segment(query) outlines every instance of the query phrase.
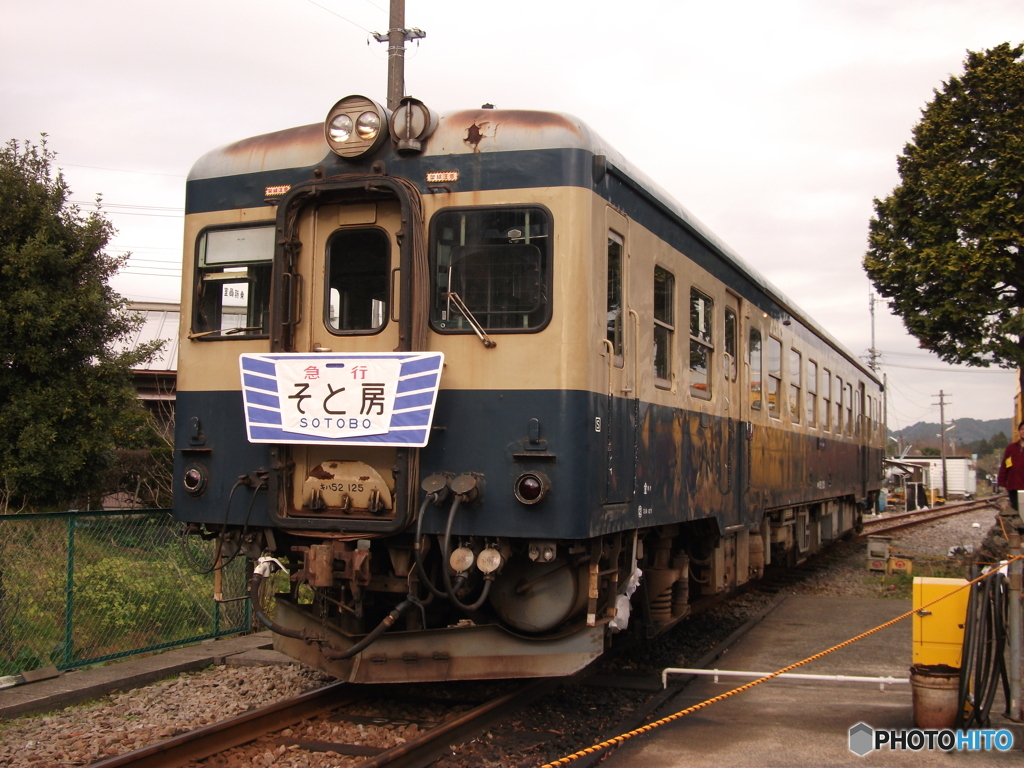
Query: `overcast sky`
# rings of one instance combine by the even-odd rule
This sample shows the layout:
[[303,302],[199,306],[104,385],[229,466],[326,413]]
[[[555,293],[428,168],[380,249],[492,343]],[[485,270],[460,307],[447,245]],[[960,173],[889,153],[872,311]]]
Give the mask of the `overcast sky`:
[[[646,172],[854,353],[865,354],[870,344],[869,284],[861,266],[873,198],[887,195],[898,182],[896,159],[933,90],[961,70],[966,52],[1024,40],[1024,4],[1018,0],[726,0],[715,4],[691,0],[571,3],[531,0],[407,2],[406,24],[428,34],[407,53],[406,90],[439,111],[481,106],[562,111],[578,116]],[[0,139],[35,139],[45,131],[77,201],[90,202],[99,194],[119,231],[114,246],[133,253],[129,269],[114,284],[129,299],[178,300],[184,182],[191,164],[207,150],[252,135],[321,121],[335,101],[354,92],[385,102],[386,50],[367,33],[387,30],[387,0],[179,0],[172,4],[117,0],[6,2],[0,27]],[[889,428],[939,420],[938,393],[945,392],[947,418],[1011,418],[1016,374],[998,369],[959,371],[920,350],[898,320],[878,305],[874,335],[889,382]]]

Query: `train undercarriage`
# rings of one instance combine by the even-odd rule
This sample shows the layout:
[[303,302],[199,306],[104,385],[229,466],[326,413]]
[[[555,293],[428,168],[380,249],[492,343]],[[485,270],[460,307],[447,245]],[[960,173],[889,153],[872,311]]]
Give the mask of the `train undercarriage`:
[[721,531],[715,518],[624,531],[581,540],[546,540],[409,533],[378,538],[292,532],[285,529],[222,530],[223,553],[241,548],[253,563],[249,589],[260,620],[274,631],[276,649],[340,679],[366,683],[457,680],[568,675],[580,670],[603,653],[619,632],[653,638],[687,616],[693,603],[707,596],[729,592],[762,575],[766,565],[793,567],[820,548],[860,528],[862,505],[850,497],[766,511],[758,526]]

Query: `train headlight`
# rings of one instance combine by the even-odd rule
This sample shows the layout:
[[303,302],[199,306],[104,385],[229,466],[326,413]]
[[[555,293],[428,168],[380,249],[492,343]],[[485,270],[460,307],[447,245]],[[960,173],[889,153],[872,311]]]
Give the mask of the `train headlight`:
[[358,118],[356,122],[356,132],[361,139],[371,141],[376,138],[381,126],[381,121],[379,116],[374,112],[364,112]]
[[339,114],[334,117],[328,125],[327,133],[329,140],[340,144],[348,141],[352,134],[353,124],[351,118],[345,114]]
[[332,151],[342,157],[352,159],[358,158],[376,150],[387,135],[388,114],[384,108],[375,102],[363,96],[353,95],[345,98],[336,103],[329,112],[324,125],[325,138]]
[[208,483],[208,474],[206,468],[199,464],[193,464],[186,467],[182,477],[182,483],[187,493],[194,496],[198,496],[202,494]]
[[545,498],[550,488],[550,483],[544,474],[537,472],[529,472],[519,476],[514,485],[514,494],[519,501],[527,505],[537,504]]

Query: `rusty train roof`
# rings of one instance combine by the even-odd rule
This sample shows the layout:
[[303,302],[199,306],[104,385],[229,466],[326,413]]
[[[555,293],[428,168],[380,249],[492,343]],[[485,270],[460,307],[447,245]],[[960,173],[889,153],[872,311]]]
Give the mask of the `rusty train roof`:
[[[785,295],[745,261],[667,192],[605,141],[584,122],[566,113],[524,110],[505,110],[480,108],[440,114],[437,128],[426,142],[423,157],[554,149],[579,149],[605,158],[610,169],[633,182],[643,193],[680,220],[724,259],[741,272],[785,311],[834,347],[872,379],[880,384],[876,375]],[[188,182],[271,171],[316,166],[334,158],[324,136],[323,123],[316,123],[244,139],[213,150],[202,156],[189,171]]]

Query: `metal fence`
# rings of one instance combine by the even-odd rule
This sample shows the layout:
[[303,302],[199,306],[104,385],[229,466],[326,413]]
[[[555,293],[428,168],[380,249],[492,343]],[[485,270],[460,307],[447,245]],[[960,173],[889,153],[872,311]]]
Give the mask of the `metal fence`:
[[57,514],[17,514],[0,516],[0,677],[51,665],[63,670],[248,630],[251,620],[248,600],[218,602],[213,599],[216,582],[225,599],[246,594],[244,557],[225,565],[218,577],[212,566],[215,545],[190,536],[185,547],[182,537],[183,524],[173,520],[168,510],[120,510],[105,512],[73,512]]

